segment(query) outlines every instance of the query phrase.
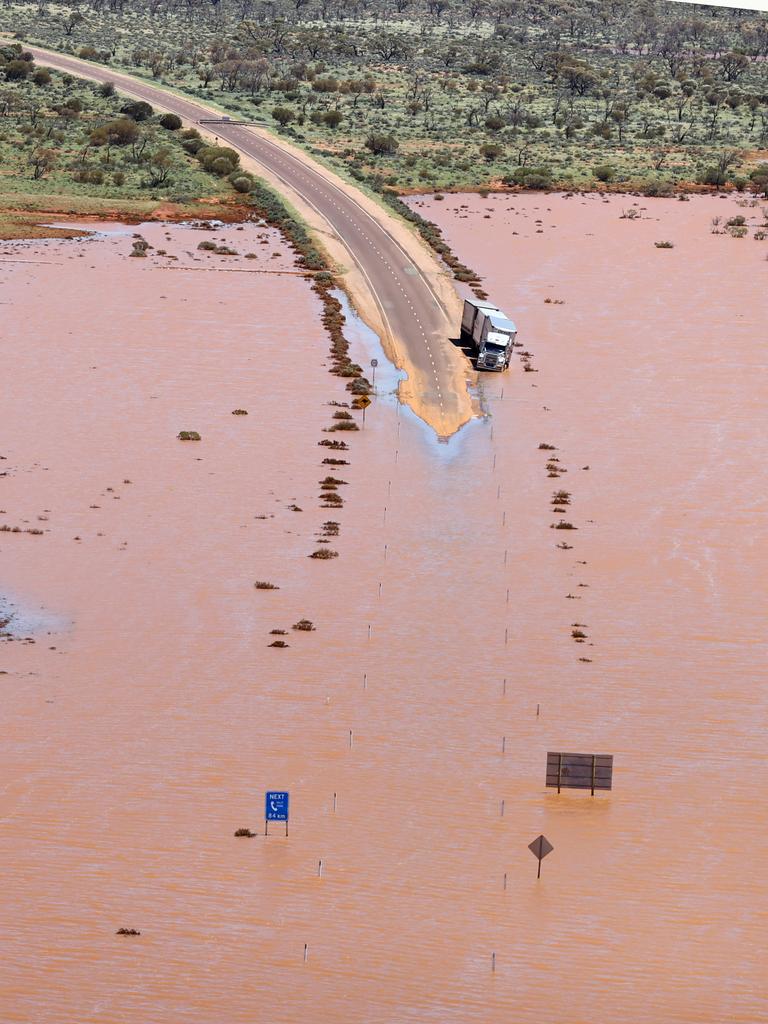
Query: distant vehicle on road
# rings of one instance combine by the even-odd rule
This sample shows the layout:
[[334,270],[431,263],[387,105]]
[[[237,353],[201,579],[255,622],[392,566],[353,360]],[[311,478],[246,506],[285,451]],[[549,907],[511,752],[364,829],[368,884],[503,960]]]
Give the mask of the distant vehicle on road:
[[465,300],[461,328],[461,340],[471,342],[477,352],[476,365],[478,369],[502,371],[509,367],[517,331],[516,325],[497,306],[477,300]]

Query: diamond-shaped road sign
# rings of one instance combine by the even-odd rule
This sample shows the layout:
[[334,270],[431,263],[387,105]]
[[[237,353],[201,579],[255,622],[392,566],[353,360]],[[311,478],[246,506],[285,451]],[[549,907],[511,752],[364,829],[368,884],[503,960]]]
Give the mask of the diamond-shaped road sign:
[[527,846],[538,860],[538,870],[537,877],[540,877],[541,869],[541,862],[548,854],[552,852],[554,848],[550,842],[542,834]]
[[367,394],[363,394],[355,399],[354,404],[357,408],[364,409],[371,405],[371,400]]

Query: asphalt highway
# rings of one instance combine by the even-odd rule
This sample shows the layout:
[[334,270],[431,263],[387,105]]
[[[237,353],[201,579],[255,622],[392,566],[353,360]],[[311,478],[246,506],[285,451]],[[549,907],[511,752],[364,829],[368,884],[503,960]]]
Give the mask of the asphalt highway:
[[297,154],[263,131],[221,121],[221,112],[130,75],[36,47],[28,47],[39,64],[96,81],[112,82],[118,91],[182,118],[186,123],[197,124],[208,119],[217,119],[216,125],[202,125],[224,143],[259,165],[285,186],[286,194],[295,193],[319,216],[349,255],[358,273],[359,286],[370,292],[357,307],[365,309],[365,299],[374,301],[380,325],[394,343],[390,349],[398,354],[411,380],[407,393],[414,410],[441,435],[449,435],[471,416],[461,357],[448,339],[457,333],[455,303],[450,310],[444,290],[434,286],[435,275],[443,273],[435,261],[433,274],[424,268],[425,253],[415,254],[413,245],[421,245],[399,221],[378,208],[341,179],[302,154]]

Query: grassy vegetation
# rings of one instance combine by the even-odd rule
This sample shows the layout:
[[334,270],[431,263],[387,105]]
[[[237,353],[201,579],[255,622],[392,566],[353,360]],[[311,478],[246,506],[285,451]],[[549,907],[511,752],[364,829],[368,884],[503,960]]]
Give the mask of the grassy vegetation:
[[263,119],[360,179],[397,190],[551,186],[615,188],[661,194],[680,183],[746,187],[751,172],[763,170],[757,186],[768,187],[768,169],[759,163],[768,143],[768,18],[764,14],[645,0],[592,0],[576,5],[560,0],[514,3],[509,0],[268,0],[189,0],[181,7],[171,0],[91,1],[78,4],[9,2],[0,13],[0,27],[21,37],[136,73],[215,102],[235,115]]
[[243,199],[235,184],[204,165],[187,147],[189,142],[175,126],[165,127],[162,118],[147,110],[138,110],[110,89],[42,70],[23,58],[23,50],[6,45],[0,53],[0,111],[0,238],[73,235],[68,229],[44,229],[40,223],[46,214],[89,216],[120,216],[133,221],[151,218],[160,212],[181,218],[205,215],[230,219],[243,216]]

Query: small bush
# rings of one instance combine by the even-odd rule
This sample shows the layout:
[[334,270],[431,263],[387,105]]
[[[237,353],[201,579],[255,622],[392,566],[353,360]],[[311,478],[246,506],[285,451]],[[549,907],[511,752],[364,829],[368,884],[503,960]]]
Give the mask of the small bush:
[[120,110],[120,112],[133,120],[137,122],[145,121],[154,115],[154,111],[150,104],[139,100],[127,102]]
[[159,122],[160,126],[169,131],[177,131],[182,127],[182,123],[181,119],[178,115],[171,113],[166,113],[160,118]]
[[561,530],[574,530],[577,528],[569,522],[561,520],[556,524],[550,524],[550,528]]
[[249,829],[250,828],[244,827],[246,828],[238,828],[234,833],[234,837],[242,837],[253,838],[256,834]]
[[338,552],[332,550],[327,548],[321,548],[311,553],[308,557],[315,559],[327,560],[338,557]]
[[201,435],[196,431],[191,431],[181,430],[177,436],[179,440],[186,441],[201,441]]
[[280,588],[276,585],[267,581],[257,581],[253,584],[255,588],[261,590],[276,590]]
[[602,164],[593,168],[593,174],[599,181],[607,183],[611,181],[615,176],[615,171],[613,167],[606,164]]
[[291,627],[296,631],[314,631],[315,628],[311,620],[305,619],[301,619]]
[[667,241],[658,241],[654,243],[656,248],[661,249],[674,249],[674,243]]
[[245,175],[238,175],[231,179],[231,183],[236,192],[243,194],[247,194],[252,190],[253,182],[251,178]]

